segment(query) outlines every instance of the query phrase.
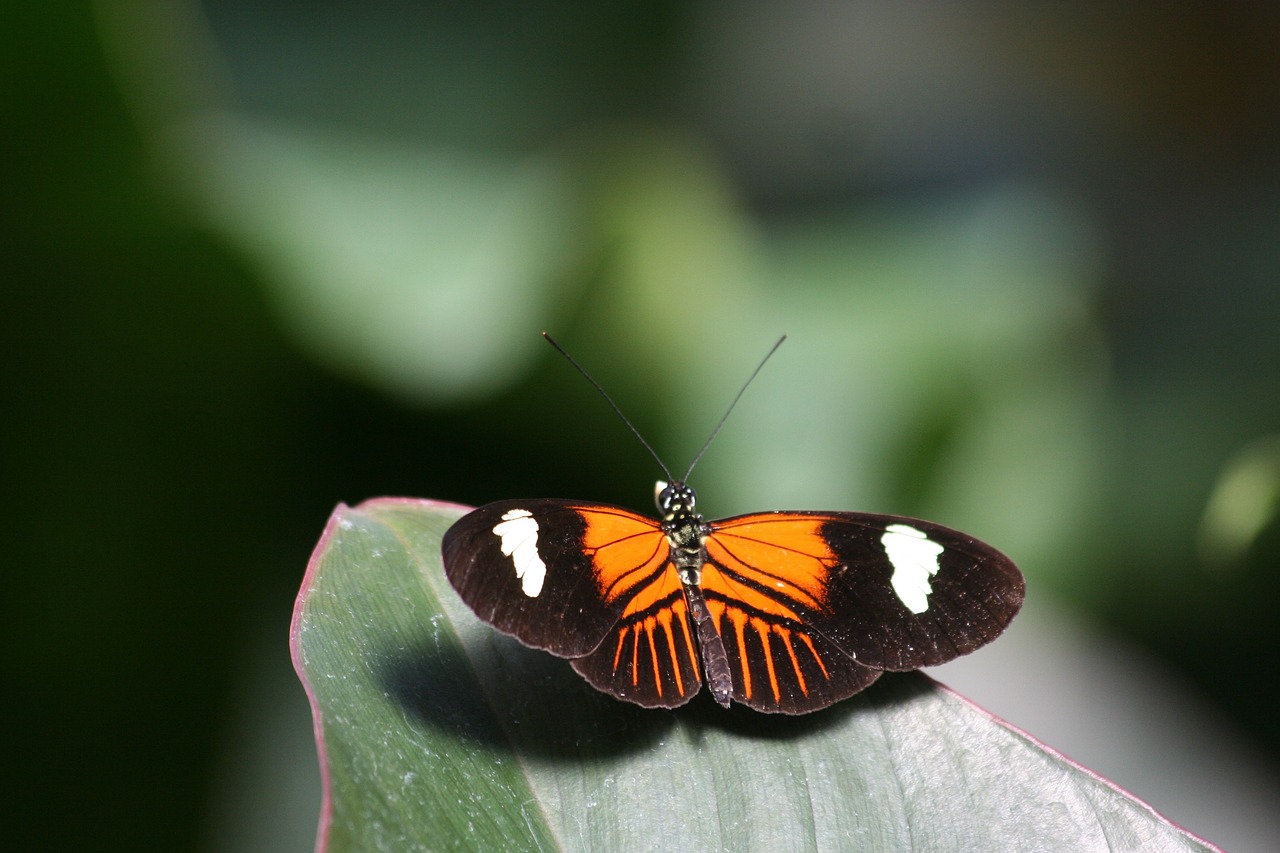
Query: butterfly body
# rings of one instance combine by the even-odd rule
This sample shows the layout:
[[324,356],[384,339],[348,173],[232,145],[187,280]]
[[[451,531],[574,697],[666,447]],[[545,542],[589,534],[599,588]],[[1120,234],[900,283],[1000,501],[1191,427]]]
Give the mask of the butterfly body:
[[939,524],[898,516],[835,512],[765,512],[708,522],[697,511],[694,490],[678,482],[658,485],[659,521],[619,507],[578,501],[539,499],[492,502],[463,517],[446,533],[442,545],[446,574],[463,599],[483,620],[527,645],[570,659],[575,670],[601,691],[643,706],[673,708],[690,701],[705,680],[715,701],[727,707],[732,700],[766,712],[803,713],[825,707],[865,688],[883,672],[936,665],[977,648],[1000,634],[1020,608],[1024,593],[1023,576],[1008,558],[986,544]]
[[702,568],[706,563],[706,539],[712,530],[696,509],[696,494],[686,484],[658,482],[656,490],[656,501],[663,518],[661,527],[670,548],[669,558],[681,582],[689,617],[694,625],[705,676],[715,701],[727,709],[732,695],[732,677],[723,640],[716,628],[701,587]]

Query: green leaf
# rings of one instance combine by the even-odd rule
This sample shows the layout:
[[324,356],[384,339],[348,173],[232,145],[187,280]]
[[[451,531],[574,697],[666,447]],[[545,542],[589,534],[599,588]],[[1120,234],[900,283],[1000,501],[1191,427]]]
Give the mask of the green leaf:
[[678,712],[650,711],[618,702],[591,689],[562,660],[527,648],[481,624],[451,590],[440,565],[439,538],[465,508],[426,501],[384,498],[335,512],[313,558],[294,613],[294,661],[311,697],[326,787],[318,849],[331,851],[429,849],[581,850],[737,849],[980,850],[1214,850],[1158,816],[1150,808],[919,674],[887,675],[866,692],[825,711],[801,717],[762,715],[737,706],[724,712],[703,696]]

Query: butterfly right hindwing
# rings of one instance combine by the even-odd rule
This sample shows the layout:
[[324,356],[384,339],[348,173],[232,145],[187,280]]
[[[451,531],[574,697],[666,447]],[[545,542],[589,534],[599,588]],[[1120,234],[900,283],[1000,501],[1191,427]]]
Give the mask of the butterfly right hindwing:
[[673,708],[685,704],[701,690],[702,678],[698,642],[690,620],[684,591],[674,570],[666,563],[638,593],[628,605],[623,617],[593,653],[572,661],[573,668],[598,689],[622,699],[647,707]]

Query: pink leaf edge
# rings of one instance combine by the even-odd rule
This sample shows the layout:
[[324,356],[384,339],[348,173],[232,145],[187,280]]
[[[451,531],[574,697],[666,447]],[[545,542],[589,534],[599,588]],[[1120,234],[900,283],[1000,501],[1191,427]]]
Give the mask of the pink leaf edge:
[[1135,803],[1150,814],[1154,819],[1195,841],[1202,844],[1208,849],[1217,853],[1224,853],[1221,848],[1170,820],[1145,801],[1103,776],[1074,760],[1015,725],[1001,718],[943,683],[930,678],[938,688],[965,704],[997,725],[1026,740],[1039,749],[1059,760],[1111,790]]
[[313,728],[322,786],[322,798],[316,838],[315,853],[323,853],[327,849],[332,817],[332,798],[330,773],[321,711],[313,686],[307,676],[303,663],[300,644],[301,622],[308,595],[314,584],[321,560],[344,516],[352,512],[368,511],[383,506],[412,506],[426,508],[442,508],[470,510],[468,506],[452,502],[427,499],[400,497],[381,497],[365,500],[353,508],[344,503],[339,503],[330,515],[320,538],[310,557],[293,608],[290,626],[290,654],[295,671],[306,693],[311,710]]

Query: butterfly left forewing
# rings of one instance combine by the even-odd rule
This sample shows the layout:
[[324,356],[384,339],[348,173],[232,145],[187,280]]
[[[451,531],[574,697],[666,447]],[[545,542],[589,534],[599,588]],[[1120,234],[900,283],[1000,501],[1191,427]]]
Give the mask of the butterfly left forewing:
[[[806,711],[821,707],[866,687],[881,670],[907,670],[941,663],[975,649],[1001,634],[1021,606],[1025,586],[1020,572],[1007,557],[984,543],[941,525],[905,517],[854,513],[783,512],[753,514],[713,523],[703,581],[737,678],[735,698],[762,710]],[[792,698],[784,698],[789,684]]]
[[1001,634],[1021,608],[1026,590],[1023,575],[1011,560],[996,549],[968,535],[942,525],[908,517],[854,513],[830,513],[820,531],[838,561],[830,579],[828,599],[834,611],[858,613],[858,619],[834,620],[826,629],[830,637],[864,664],[898,672],[941,664],[981,647]]

